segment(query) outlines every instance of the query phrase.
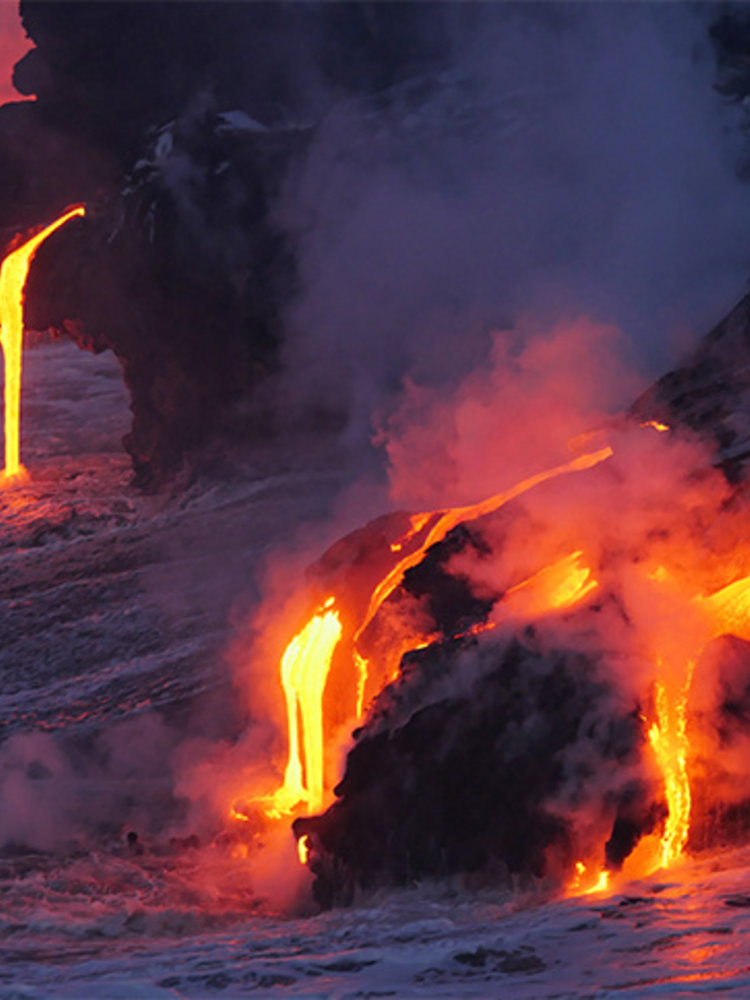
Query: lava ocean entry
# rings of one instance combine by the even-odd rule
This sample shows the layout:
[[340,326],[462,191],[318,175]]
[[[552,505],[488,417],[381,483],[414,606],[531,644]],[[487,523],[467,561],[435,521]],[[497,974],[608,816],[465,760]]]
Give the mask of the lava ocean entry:
[[[309,571],[308,600],[315,610],[281,653],[278,680],[287,704],[287,760],[281,787],[262,796],[248,792],[229,808],[233,821],[254,831],[293,816],[302,859],[315,875],[320,902],[347,901],[357,889],[461,872],[484,878],[547,877],[568,893],[599,892],[676,864],[690,844],[723,844],[722,814],[750,807],[742,772],[748,680],[742,652],[750,638],[750,564],[742,543],[748,518],[742,487],[730,488],[702,445],[661,421],[632,415],[588,437],[597,447],[474,505],[440,511],[387,515],[333,546]],[[351,726],[358,727],[341,776],[335,771]]]
[[4,466],[0,472],[0,999],[248,996],[559,997],[678,995],[706,988],[750,995],[745,941],[750,904],[750,295],[741,296],[750,273],[749,12],[734,5],[301,3],[22,3],[14,29],[34,45],[12,69],[18,99],[0,105],[0,349],[2,353]]

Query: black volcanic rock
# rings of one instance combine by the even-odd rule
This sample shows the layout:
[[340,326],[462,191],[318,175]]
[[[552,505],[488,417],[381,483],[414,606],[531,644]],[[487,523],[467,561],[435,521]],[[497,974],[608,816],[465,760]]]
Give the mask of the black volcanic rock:
[[499,594],[478,596],[467,578],[448,571],[448,562],[454,555],[470,550],[485,555],[491,552],[474,524],[471,528],[461,524],[451,531],[443,541],[430,547],[419,564],[406,572],[402,585],[405,593],[417,599],[423,599],[426,611],[444,636],[456,635],[486,620]]
[[750,744],[750,643],[732,635],[723,635],[708,644],[697,664],[688,719],[688,734],[692,753],[691,766],[693,795],[690,847],[697,850],[722,844],[746,842],[750,823],[750,786],[745,777],[747,749]]
[[[444,684],[451,676],[453,691],[409,712],[397,689],[409,687],[409,664],[400,680],[384,691],[347,759],[345,774],[336,791],[338,799],[323,815],[294,821],[295,836],[309,836],[316,897],[323,906],[347,901],[357,888],[386,884],[405,884],[420,878],[460,873],[483,873],[495,879],[504,875],[540,876],[569,872],[576,858],[576,832],[554,802],[572,779],[568,754],[582,740],[596,745],[597,758],[626,765],[637,760],[643,740],[637,709],[625,715],[611,703],[608,688],[598,680],[595,662],[580,654],[557,650],[541,653],[530,638],[485,643],[480,650],[472,639],[435,646],[417,655],[412,667],[426,683]],[[615,823],[610,861],[616,867],[627,852],[621,831],[626,821],[654,824],[647,789],[633,782],[611,791],[609,823]],[[579,808],[586,809],[586,772],[576,776]],[[477,674],[462,677],[472,659],[482,662]]]
[[731,482],[742,479],[750,454],[750,366],[741,360],[750,357],[750,296],[746,296],[707,334],[680,367],[662,377],[634,403],[631,412],[641,419],[660,419],[669,423],[687,426],[716,445],[716,460]]

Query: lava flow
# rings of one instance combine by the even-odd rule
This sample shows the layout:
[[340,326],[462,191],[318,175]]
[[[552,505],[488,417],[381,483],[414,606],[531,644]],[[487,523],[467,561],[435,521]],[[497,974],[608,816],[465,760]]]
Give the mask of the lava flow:
[[0,340],[4,361],[4,435],[5,439],[3,481],[17,481],[25,476],[25,470],[20,461],[20,407],[22,348],[24,328],[23,317],[24,290],[32,260],[39,246],[55,231],[75,216],[85,216],[85,206],[79,205],[68,210],[61,216],[7,255],[0,266]]
[[[694,662],[688,662],[684,682],[676,696],[669,698],[665,685],[659,677],[655,683],[655,699],[656,719],[649,728],[649,740],[664,778],[664,789],[667,806],[667,816],[661,841],[657,867],[666,868],[682,855],[689,836],[691,805],[691,792],[687,766],[687,757],[689,746],[686,731],[687,703],[694,666]],[[657,673],[661,674],[661,664],[657,664]]]
[[[691,750],[687,721],[689,701],[697,660],[707,644],[721,635],[730,633],[741,639],[750,640],[750,576],[746,576],[708,596],[696,595],[684,603],[680,622],[685,635],[670,634],[667,628],[657,628],[656,645],[670,651],[668,657],[657,651],[654,655],[655,668],[653,686],[654,717],[649,721],[648,740],[662,778],[666,813],[663,829],[657,840],[646,837],[627,865],[627,876],[645,877],[660,869],[669,867],[681,858],[688,843],[691,827],[692,793],[688,762]],[[567,888],[570,895],[606,891],[610,886],[610,873],[600,868],[594,876],[588,876],[586,866],[578,861],[575,877]],[[661,565],[648,576],[658,606],[658,590],[674,583],[674,575]],[[694,650],[692,658],[683,651],[688,649]]]
[[[293,808],[301,802],[314,811],[322,808],[324,797],[324,758],[322,704],[323,694],[333,654],[342,632],[339,614],[334,607],[334,598],[330,597],[286,648],[281,661],[281,679],[286,699],[288,716],[289,754],[283,784],[274,795],[267,811],[271,817],[290,813]],[[300,740],[300,721],[303,735]]]
[[[403,657],[436,642],[455,641],[495,629],[504,623],[522,625],[590,603],[593,616],[615,598],[627,612],[629,653],[644,673],[632,691],[640,720],[644,784],[653,789],[650,818],[622,855],[612,854],[604,836],[583,834],[581,858],[565,876],[568,894],[608,892],[624,878],[647,876],[680,860],[689,842],[693,804],[690,769],[696,750],[691,745],[688,711],[695,674],[707,644],[725,633],[750,641],[750,575],[716,590],[723,566],[703,564],[699,548],[671,547],[647,530],[645,544],[653,537],[660,548],[616,557],[592,535],[585,511],[595,511],[603,480],[581,478],[582,488],[574,487],[573,519],[562,528],[555,508],[552,535],[521,540],[522,558],[491,603],[490,617],[449,628],[417,617],[401,619],[399,599],[383,617],[379,610],[432,548],[458,526],[495,512],[514,499],[533,493],[525,502],[545,508],[536,487],[571,473],[589,471],[615,455],[609,445],[527,478],[477,504],[410,515],[405,530],[379,549],[365,588],[350,594],[347,583],[330,586],[326,597],[288,643],[281,657],[280,678],[286,702],[288,755],[282,785],[270,796],[248,795],[230,810],[234,818],[249,819],[248,803],[271,819],[327,810],[335,783],[327,778],[341,749],[334,724],[327,716],[326,704],[340,706],[324,696],[332,671],[347,672],[348,731],[364,717],[367,682],[370,696],[399,676]],[[304,864],[317,852],[303,822],[297,850]],[[640,426],[660,433],[655,456],[670,448],[666,424],[649,421]],[[642,431],[623,439],[624,462]],[[621,481],[622,469],[613,467],[609,488]],[[737,571],[747,573],[747,559],[737,556]],[[607,509],[602,523],[618,523]]]
[[[271,797],[261,800],[267,816],[272,819],[291,814],[302,805],[314,810],[323,807],[326,789],[323,744],[323,695],[333,655],[343,632],[333,596],[329,597],[288,645],[282,655],[280,673],[286,701],[288,733],[288,756],[283,783]],[[564,474],[590,469],[609,458],[613,453],[611,448],[605,447],[527,478],[508,489],[476,504],[411,516],[411,531],[390,547],[397,554],[412,543],[413,549],[396,563],[374,588],[365,613],[353,637],[353,657],[357,678],[357,719],[361,716],[369,663],[355,647],[384,602],[400,584],[408,570],[418,565],[429,548],[442,540],[457,525],[490,513],[541,484]],[[536,580],[529,581],[526,589],[535,595],[541,588],[550,590],[549,607],[567,607],[587,594],[596,586],[588,569],[580,564],[581,552],[576,552]],[[229,810],[234,818],[245,818],[246,814],[238,803]],[[417,649],[425,637],[419,637],[409,644],[408,649]]]

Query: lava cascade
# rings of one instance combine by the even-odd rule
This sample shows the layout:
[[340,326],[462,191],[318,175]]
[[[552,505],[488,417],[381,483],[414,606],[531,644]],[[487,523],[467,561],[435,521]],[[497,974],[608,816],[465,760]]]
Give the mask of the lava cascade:
[[20,461],[20,412],[22,349],[24,328],[23,321],[24,290],[31,262],[40,245],[54,232],[76,216],[85,216],[85,206],[79,205],[73,207],[32,237],[6,255],[0,267],[0,346],[3,352],[5,377],[4,398],[4,428],[5,442],[3,480],[10,481],[23,477],[25,471]]

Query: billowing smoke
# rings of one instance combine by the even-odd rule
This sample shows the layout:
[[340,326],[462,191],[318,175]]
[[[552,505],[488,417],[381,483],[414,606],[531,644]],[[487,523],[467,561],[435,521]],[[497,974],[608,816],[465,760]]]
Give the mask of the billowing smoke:
[[299,296],[287,310],[286,367],[294,377],[282,384],[286,407],[344,408],[351,419],[350,432],[358,442],[368,433],[373,412],[389,405],[404,376],[420,387],[440,388],[483,364],[492,344],[490,332],[530,324],[544,329],[583,313],[622,329],[638,366],[654,375],[741,295],[749,265],[745,236],[750,201],[736,174],[737,116],[712,88],[713,60],[703,16],[687,5],[486,5],[465,19],[451,7],[453,56],[448,70],[392,88],[376,105],[351,102],[335,106],[317,129],[306,161],[290,175],[282,217],[299,247]]
[[714,89],[714,62],[706,12],[686,5],[611,5],[195,4],[179,9],[170,4],[57,7],[23,0],[24,24],[38,47],[17,66],[16,84],[39,100],[3,109],[5,227],[28,225],[67,202],[90,201],[87,235],[72,247],[68,267],[41,261],[32,307],[33,322],[67,329],[83,346],[111,347],[121,360],[133,400],[134,426],[127,443],[142,484],[157,484],[213,437],[228,452],[289,427],[342,436],[353,462],[368,450],[374,411],[389,411],[404,379],[440,388],[484,362],[493,330],[517,327],[523,316],[545,329],[583,312],[622,329],[637,361],[653,375],[739,296],[748,266],[744,244],[749,200],[735,174],[738,129],[734,109]]
[[49,851],[63,851],[97,844],[109,848],[124,841],[125,832],[132,828],[148,839],[178,813],[172,793],[174,778],[170,764],[176,738],[161,718],[151,715],[134,718],[96,734],[73,738],[39,731],[15,734],[4,742],[0,751],[0,790],[5,806],[0,824],[0,843],[5,848],[10,846]]
[[[514,872],[566,874],[578,852],[617,869],[641,839],[657,839],[667,811],[662,780],[647,744],[661,683],[674,704],[717,626],[705,622],[700,601],[747,572],[741,557],[724,560],[742,534],[741,519],[729,520],[728,539],[705,543],[731,496],[706,447],[680,433],[663,440],[658,429],[622,425],[616,416],[644,383],[623,358],[653,371],[739,295],[747,265],[741,231],[734,225],[748,210],[723,133],[720,99],[710,90],[711,60],[693,46],[706,28],[686,9],[662,13],[649,9],[518,12],[503,8],[490,32],[462,36],[452,74],[389,92],[384,107],[336,106],[317,131],[307,160],[292,175],[280,217],[301,245],[299,298],[287,312],[286,364],[278,383],[292,423],[311,411],[346,430],[350,444],[360,447],[375,421],[389,461],[391,503],[415,510],[477,501],[577,452],[611,440],[616,456],[603,469],[546,486],[483,527],[477,544],[456,556],[446,574],[461,581],[475,604],[463,627],[482,622],[481,603],[495,606],[488,620],[498,631],[476,639],[478,651],[439,647],[401,664],[401,679],[379,698],[348,759],[338,803],[318,821],[298,821],[297,832],[317,838],[320,899],[344,898],[351,886],[505,864]],[[598,596],[560,623],[524,600],[524,581],[580,551]],[[408,581],[384,614],[389,639],[432,629],[450,641],[457,633],[437,615],[439,579],[432,564],[420,588]],[[466,788],[489,767],[500,783],[478,789],[476,841],[464,835],[465,798],[451,793]],[[720,211],[691,211],[707,189],[720,191]],[[526,778],[508,802],[500,792],[513,775],[509,760]],[[517,718],[503,702],[505,683],[521,705]],[[717,281],[704,282],[707,246]],[[654,598],[662,570],[669,581]],[[246,671],[253,691],[252,653]]]

